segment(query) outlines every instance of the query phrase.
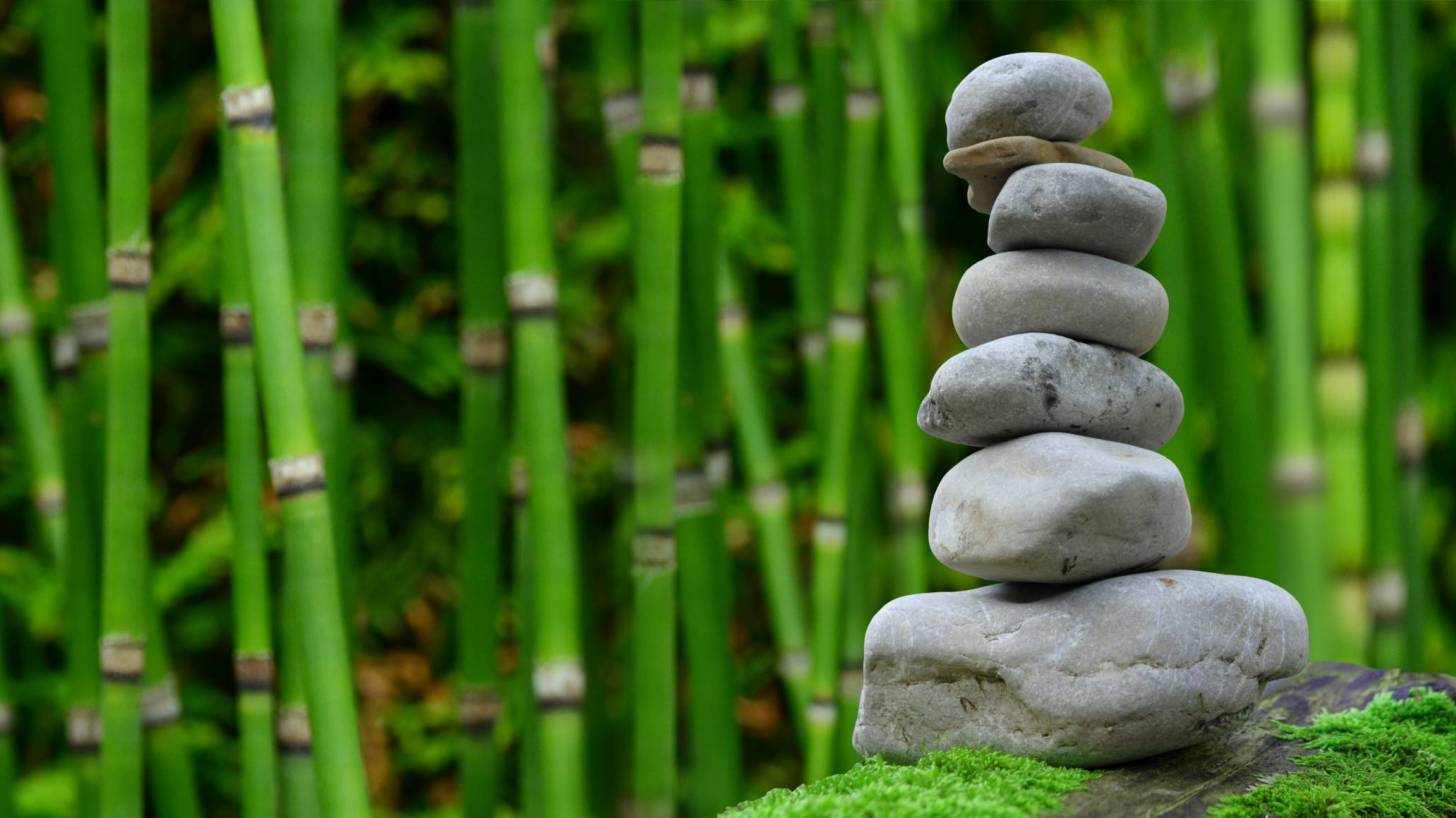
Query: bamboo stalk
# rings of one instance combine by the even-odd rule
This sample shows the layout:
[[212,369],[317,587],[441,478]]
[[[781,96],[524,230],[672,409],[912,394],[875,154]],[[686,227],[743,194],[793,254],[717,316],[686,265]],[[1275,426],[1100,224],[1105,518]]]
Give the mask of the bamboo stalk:
[[4,630],[4,617],[0,615],[0,818],[13,818],[16,814],[15,785],[18,767],[14,734],[15,710],[10,691],[10,673],[7,660]]
[[635,184],[637,144],[641,134],[642,119],[641,98],[636,87],[633,54],[633,4],[614,0],[599,0],[595,5],[596,21],[593,40],[595,79],[600,92],[604,131],[611,156],[615,182],[623,199],[629,199]]
[[463,740],[460,771],[463,815],[472,818],[494,816],[499,795],[499,765],[495,744],[495,723],[502,705],[496,658],[496,623],[500,598],[504,527],[504,477],[506,461],[506,305],[502,283],[500,174],[491,10],[487,5],[463,2],[456,6],[454,30],[455,92],[458,166],[457,177],[460,307],[462,484],[465,494],[459,561],[460,602],[459,617],[460,687],[457,700]]
[[581,660],[579,556],[565,442],[565,415],[561,341],[556,319],[557,286],[550,215],[550,167],[541,146],[549,142],[550,112],[543,69],[535,44],[546,37],[546,21],[539,0],[500,0],[497,6],[500,110],[513,112],[500,120],[503,199],[513,204],[506,211],[507,294],[512,317],[512,343],[518,362],[512,388],[530,480],[528,512],[533,568],[524,578],[529,584],[533,686],[538,705],[540,814],[549,816],[587,814],[585,738],[582,710],[585,681]]
[[304,678],[304,653],[294,598],[293,582],[285,571],[278,603],[278,628],[280,651],[279,674],[279,700],[275,730],[279,769],[280,811],[286,818],[314,818],[325,815],[321,797],[321,788],[314,756],[313,743]]
[[1255,47],[1255,84],[1252,97],[1258,152],[1259,234],[1268,292],[1266,322],[1269,350],[1274,453],[1275,523],[1279,543],[1275,579],[1299,600],[1310,622],[1310,653],[1319,659],[1333,655],[1331,584],[1333,577],[1324,543],[1323,465],[1319,457],[1315,399],[1309,165],[1305,135],[1305,98],[1301,48],[1303,24],[1297,0],[1274,0],[1255,5],[1249,21]]
[[215,0],[211,3],[226,121],[237,142],[236,164],[242,188],[244,234],[246,238],[252,313],[273,485],[280,498],[286,542],[285,576],[296,578],[295,596],[308,602],[291,607],[307,662],[302,668],[323,811],[332,818],[368,814],[364,772],[360,749],[331,520],[326,496],[323,461],[309,408],[303,357],[295,317],[277,138],[272,119],[272,98],[264,68],[256,11],[251,0]]
[[165,636],[156,607],[151,605],[149,615],[146,666],[143,676],[142,707],[147,756],[145,761],[152,812],[159,818],[201,818],[203,811],[197,790],[189,741],[182,722],[182,710],[177,681],[173,673]]
[[147,471],[150,375],[147,288],[152,268],[148,223],[148,9],[145,0],[107,0],[107,265],[110,344],[105,425],[105,464],[101,663],[102,677],[101,813],[109,818],[139,818],[143,813],[143,719],[141,690],[150,613],[150,596],[137,590],[149,587],[149,551],[147,539]]
[[256,377],[241,194],[233,136],[221,127],[221,170],[225,219],[219,325],[223,348],[224,416],[229,513],[233,530],[232,567],[232,602],[234,622],[234,669],[237,694],[242,812],[245,818],[270,818],[277,814],[279,786],[274,727],[274,696],[275,668],[271,619],[272,613],[266,536],[264,531],[262,442]]
[[[845,625],[842,635],[841,660],[838,683],[838,712],[834,753],[834,770],[839,772],[850,768],[858,759],[852,740],[863,684],[864,634],[881,598],[880,584],[876,580],[879,545],[882,539],[882,527],[876,499],[878,490],[875,458],[856,459],[852,491],[853,500],[848,515],[848,533],[846,545],[845,598]],[[862,433],[869,437],[870,418],[862,418]]]
[[[846,181],[839,177],[844,166],[843,155],[847,138],[844,129],[846,110],[846,89],[840,42],[840,15],[851,9],[837,7],[835,0],[809,0],[807,21],[810,80],[810,111],[813,122],[811,164],[816,182],[818,256],[825,265],[833,265],[838,253],[840,193]],[[824,281],[833,277],[827,266]]]
[[834,762],[834,744],[841,643],[844,626],[844,587],[846,524],[856,457],[856,432],[860,429],[859,412],[865,393],[865,303],[870,224],[878,173],[880,104],[868,31],[859,15],[846,6],[843,20],[849,30],[844,166],[840,171],[844,182],[835,268],[831,283],[833,316],[830,323],[829,360],[829,423],[821,456],[813,544],[813,624],[811,682],[805,779],[812,782],[828,774]]
[[529,578],[533,576],[532,545],[529,533],[529,477],[520,436],[521,422],[511,424],[512,436],[509,467],[512,564],[512,580],[515,630],[514,635],[517,655],[522,658],[507,685],[512,697],[510,713],[520,732],[519,777],[519,809],[526,818],[541,818],[544,799],[544,766],[541,762],[540,712],[534,694],[534,686],[528,658],[535,655],[534,629],[530,614],[534,607]]
[[89,53],[90,11],[84,0],[51,0],[44,5],[41,23],[41,73],[47,100],[47,137],[55,180],[54,235],[65,239],[53,242],[53,255],[60,274],[62,298],[72,315],[84,318],[56,338],[54,360],[62,419],[67,541],[65,564],[67,635],[68,736],[78,781],[78,814],[84,818],[99,814],[99,712],[100,673],[96,646],[99,640],[100,484],[102,454],[98,425],[104,409],[104,356],[95,343],[96,333],[76,333],[88,325],[83,316],[103,315],[106,286],[101,198],[92,128],[93,104],[92,77]]

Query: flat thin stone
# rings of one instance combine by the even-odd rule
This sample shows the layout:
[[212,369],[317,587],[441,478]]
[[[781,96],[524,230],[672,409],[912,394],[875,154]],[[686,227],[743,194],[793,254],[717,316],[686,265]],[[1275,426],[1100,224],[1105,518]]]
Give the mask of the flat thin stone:
[[931,751],[968,746],[984,746],[1067,765],[1104,767],[1197,744],[1232,730],[1252,712],[1267,681],[1297,674],[1308,661],[1307,621],[1299,605],[1285,590],[1263,580],[1190,571],[1158,571],[1120,576],[1080,586],[1000,584],[962,592],[918,594],[891,601],[873,618],[866,635],[863,693],[853,741],[858,752],[907,762]]
[[1165,444],[1177,429],[1183,414],[1183,398],[1175,383],[1157,367],[1126,352],[1045,333],[1024,333],[991,341],[953,356],[938,369],[917,416],[921,429],[937,438],[973,446],[984,446],[1028,434],[1051,431],[1070,432],[1155,449]]
[[1112,102],[1106,82],[1093,67],[1075,58],[1053,53],[1027,52],[1004,55],[987,61],[970,72],[956,87],[946,113],[947,143],[950,150],[1005,136],[1028,135],[1051,141],[1076,142],[1086,138],[1104,124],[1111,114]]
[[1070,142],[1051,142],[1031,136],[1020,135],[998,138],[950,151],[942,162],[946,170],[969,183],[968,202],[975,211],[989,214],[997,196],[1012,173],[1028,165],[1054,163],[1073,163],[1084,164],[1128,176],[1133,175],[1129,166],[1117,157]]
[[1063,433],[1042,433],[1019,438],[975,452],[948,471],[936,490],[929,516],[929,543],[938,561],[961,573],[996,581],[1079,583],[1150,567],[1185,547],[1191,530],[1191,512],[1184,483],[1176,466],[1160,454],[1129,445]]
[[1134,265],[1146,256],[1163,226],[1166,213],[1166,198],[1152,183],[1082,164],[1055,163],[1028,166],[1011,174],[992,208],[988,228],[988,245],[996,252],[1026,249],[1056,248],[1090,253]]
[[1167,321],[1168,302],[1165,290],[1155,278],[1140,269],[1094,255],[1062,250],[1023,250],[991,255],[971,266],[959,281],[952,308],[954,325],[961,340],[969,347],[1018,333],[1047,332],[1083,341],[1101,343],[1142,356],[1158,341]]

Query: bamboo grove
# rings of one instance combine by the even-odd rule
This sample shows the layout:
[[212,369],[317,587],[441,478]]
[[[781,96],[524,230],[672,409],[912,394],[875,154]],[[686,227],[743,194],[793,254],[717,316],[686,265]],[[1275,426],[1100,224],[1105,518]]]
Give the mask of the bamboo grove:
[[959,349],[945,309],[970,255],[964,186],[940,170],[941,110],[968,68],[1008,50],[1062,50],[1100,68],[1119,103],[1118,117],[1092,140],[1165,191],[1170,219],[1146,267],[1165,286],[1173,312],[1152,358],[1182,386],[1189,416],[1166,450],[1188,480],[1196,534],[1180,565],[1267,577],[1289,588],[1307,609],[1314,658],[1449,671],[1456,666],[1456,293],[1448,78],[1456,67],[1456,7],[1419,0],[970,3],[951,0],[437,0],[424,4],[271,0],[27,0],[0,11],[0,157],[0,815],[342,817],[389,814],[710,816],[768,789],[820,778],[851,765],[866,624],[888,598],[966,583],[925,557],[929,486],[959,455],[920,432],[915,417],[932,364]]

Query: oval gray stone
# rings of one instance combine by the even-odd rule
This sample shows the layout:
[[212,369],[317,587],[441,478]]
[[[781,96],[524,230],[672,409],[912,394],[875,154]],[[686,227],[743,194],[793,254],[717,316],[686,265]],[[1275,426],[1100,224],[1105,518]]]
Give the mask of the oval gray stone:
[[983,449],[962,460],[946,474],[936,490],[929,515],[929,543],[937,560],[960,573],[997,581],[1077,583],[1147,568],[1184,549],[1191,530],[1191,511],[1184,483],[1176,466],[1160,454],[1129,445],[1064,433],[1043,433],[1023,437]]
[[1157,367],[1126,352],[1045,333],[1024,333],[995,340],[957,354],[939,368],[918,413],[919,428],[936,437],[965,445],[984,446],[1035,432],[1070,432],[1155,449],[1166,443],[1177,429],[1183,414],[1183,399],[1177,385]]
[[994,254],[976,263],[965,272],[955,294],[952,311],[954,325],[961,340],[970,348],[1014,333],[1045,332],[1116,347],[1141,356],[1158,341],[1167,321],[1168,302],[1165,290],[1155,278],[1140,269],[1094,255],[1062,250],[1025,250]]
[[1131,169],[1122,159],[1074,143],[1064,142],[1050,142],[1029,136],[1008,136],[949,151],[943,161],[943,168],[969,182],[968,203],[980,213],[990,213],[997,196],[1011,174],[1027,165],[1062,162],[1086,164],[1124,175],[1133,176]]
[[947,143],[950,150],[1005,136],[1029,135],[1050,141],[1076,142],[1086,138],[1104,124],[1111,114],[1112,100],[1106,82],[1093,67],[1075,58],[1053,53],[1027,52],[1004,55],[987,61],[970,72],[956,87],[946,113]]
[[967,746],[983,746],[1067,765],[1104,767],[1200,743],[1235,728],[1253,709],[1266,682],[1298,673],[1308,661],[1307,623],[1298,602],[1276,585],[1252,578],[1177,570],[1124,575],[1076,587],[1003,583],[969,591],[912,595],[892,601],[873,618],[866,635],[863,693],[853,741],[858,752],[907,762],[931,751]]
[[1055,248],[1087,252],[1135,266],[1147,255],[1162,228],[1166,213],[1166,198],[1157,187],[1143,180],[1079,163],[1052,163],[1027,166],[1011,174],[992,207],[988,229],[988,245],[996,252],[1027,249]]

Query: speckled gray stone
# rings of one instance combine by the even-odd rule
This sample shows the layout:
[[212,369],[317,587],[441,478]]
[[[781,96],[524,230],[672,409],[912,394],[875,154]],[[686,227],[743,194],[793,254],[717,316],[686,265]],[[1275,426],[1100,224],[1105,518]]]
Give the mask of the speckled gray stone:
[[1054,583],[1079,583],[1149,567],[1184,548],[1191,530],[1191,513],[1184,483],[1176,466],[1162,455],[1134,446],[1064,433],[1040,433],[1001,443],[971,454],[948,472],[936,489],[929,516],[929,543],[937,560],[956,571],[989,580]]
[[1165,290],[1155,278],[1140,269],[1094,255],[1062,250],[1027,250],[993,254],[970,267],[960,280],[951,310],[958,335],[968,348],[1015,333],[1048,332],[1084,341],[1104,344],[1142,355],[1158,341],[1166,323],[1169,306]]
[[1298,673],[1307,662],[1307,622],[1297,602],[1278,586],[1256,579],[1188,571],[1159,571],[1126,575],[1079,586],[1002,584],[961,592],[920,594],[893,600],[874,617],[866,634],[863,694],[853,740],[857,751],[907,762],[933,750],[967,746],[985,746],[1068,765],[1103,767],[1193,745],[1233,729],[1252,711],[1266,682]]
[[1120,158],[1073,143],[1048,141],[1029,136],[1008,136],[949,151],[943,159],[943,168],[969,183],[968,202],[975,211],[990,214],[996,198],[1011,174],[1028,165],[1060,162],[1085,164],[1129,176],[1133,175],[1129,166]]
[[1106,83],[1094,67],[1074,58],[1054,53],[1030,52],[1005,55],[989,60],[971,71],[956,87],[946,114],[948,148],[954,149],[1005,136],[1028,135],[1051,141],[1079,142],[1101,127],[1111,114],[1112,100]]
[[979,447],[1027,434],[1051,431],[1071,432],[1156,449],[1169,440],[1183,418],[1182,394],[1170,378],[1155,366],[1121,350],[1044,333],[1023,333],[988,342],[952,357],[939,368],[918,413],[919,428],[937,438]]
[[1011,174],[994,203],[988,227],[988,245],[996,252],[1025,249],[1054,248],[1081,251],[1135,265],[1146,256],[1162,228],[1166,213],[1166,199],[1157,187],[1145,181],[1087,165],[1072,163],[1052,163],[1027,166]]

